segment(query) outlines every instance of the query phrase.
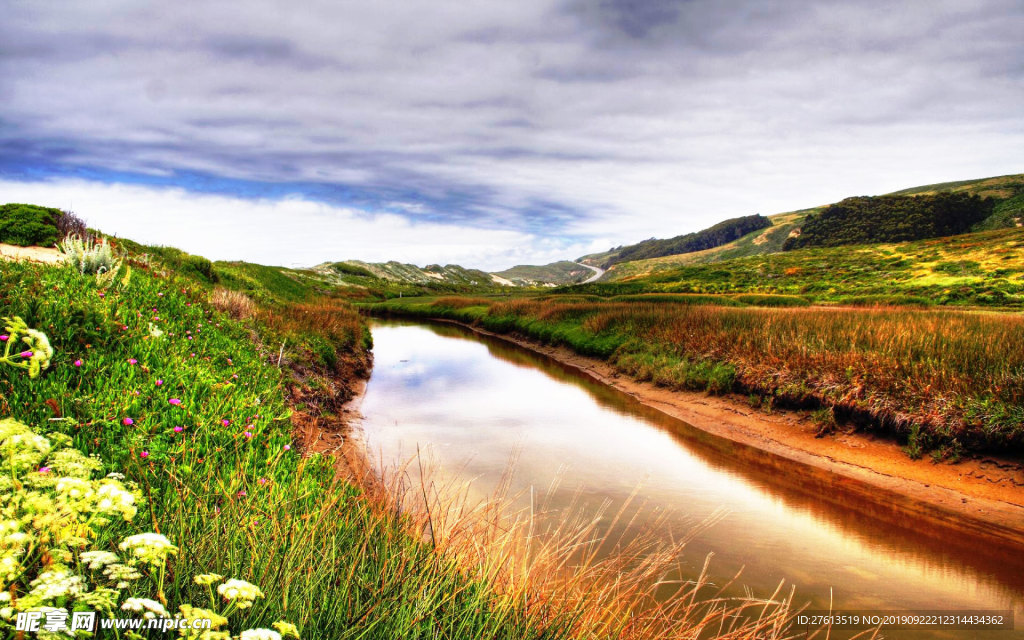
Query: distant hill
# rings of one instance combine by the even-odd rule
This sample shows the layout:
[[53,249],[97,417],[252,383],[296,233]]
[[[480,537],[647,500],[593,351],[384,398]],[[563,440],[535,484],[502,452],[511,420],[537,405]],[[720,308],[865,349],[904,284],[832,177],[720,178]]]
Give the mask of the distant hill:
[[459,265],[428,265],[424,267],[392,261],[384,263],[372,263],[354,260],[326,263],[314,267],[315,271],[328,276],[342,284],[367,285],[370,279],[394,283],[433,286],[445,285],[462,287],[487,289],[505,286],[525,287],[538,286],[548,287],[582,282],[594,273],[585,267],[570,261],[563,261],[542,265],[518,265],[500,272],[490,273],[481,270],[465,268]]
[[739,239],[752,232],[772,226],[772,222],[766,217],[759,214],[726,220],[704,230],[667,239],[651,239],[635,244],[617,248],[602,254],[593,254],[583,257],[579,261],[606,269],[617,263],[695,252],[714,248]]
[[511,282],[519,286],[547,286],[568,284],[581,282],[593,275],[593,271],[571,261],[560,261],[544,265],[519,265],[503,271],[492,273],[491,275]]
[[[600,281],[622,280],[669,270],[682,266],[707,264],[743,257],[778,253],[783,251],[783,245],[789,237],[802,233],[803,222],[811,215],[819,214],[828,207],[822,206],[768,216],[772,226],[748,234],[739,239],[708,250],[614,264]],[[995,200],[989,217],[971,226],[970,231],[991,230],[1024,226],[1024,173],[1001,176],[935,184],[904,189],[888,195],[932,195],[940,193],[961,193]],[[615,251],[584,257],[607,258]],[[581,258],[582,262],[595,263]]]

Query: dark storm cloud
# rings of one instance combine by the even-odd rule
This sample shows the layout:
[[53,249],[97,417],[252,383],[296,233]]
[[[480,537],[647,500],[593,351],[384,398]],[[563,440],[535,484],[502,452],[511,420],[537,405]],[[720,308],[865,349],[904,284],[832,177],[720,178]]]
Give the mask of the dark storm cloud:
[[9,178],[89,174],[102,179],[172,183],[176,175],[245,195],[260,192],[259,182],[370,210],[396,210],[409,218],[620,242],[690,230],[732,215],[813,205],[854,193],[875,193],[919,183],[1021,171],[1024,136],[1020,105],[1024,103],[1024,10],[1018,0],[883,2],[778,2],[762,0],[579,0],[347,2],[142,3],[108,0],[90,3],[7,2],[0,26],[0,169]]

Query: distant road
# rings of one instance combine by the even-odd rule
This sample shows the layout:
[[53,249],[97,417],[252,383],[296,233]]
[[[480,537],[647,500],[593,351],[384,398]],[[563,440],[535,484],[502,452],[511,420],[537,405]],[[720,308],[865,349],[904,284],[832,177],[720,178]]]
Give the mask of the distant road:
[[605,272],[605,270],[600,268],[577,262],[577,264],[593,271],[594,275],[587,279],[580,284],[585,284],[594,282],[598,280]]

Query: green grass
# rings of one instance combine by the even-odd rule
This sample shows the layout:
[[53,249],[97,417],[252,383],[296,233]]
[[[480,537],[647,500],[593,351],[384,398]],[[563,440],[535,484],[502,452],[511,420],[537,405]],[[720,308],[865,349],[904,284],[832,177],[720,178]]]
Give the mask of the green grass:
[[[524,605],[501,598],[486,582],[473,579],[409,531],[407,520],[365,498],[357,488],[338,479],[331,459],[314,455],[304,459],[292,439],[286,373],[274,366],[253,337],[257,326],[240,324],[214,312],[205,304],[207,288],[197,280],[168,275],[166,267],[135,268],[128,286],[99,291],[93,278],[65,269],[1,262],[0,316],[22,316],[28,324],[48,334],[56,352],[49,370],[36,380],[11,367],[0,367],[0,417],[13,417],[36,429],[65,433],[81,451],[99,456],[106,470],[121,470],[141,486],[148,502],[138,525],[168,535],[182,550],[169,570],[166,591],[171,603],[204,600],[190,576],[213,571],[257,583],[267,595],[254,608],[233,613],[233,628],[265,627],[279,618],[296,622],[308,638],[523,638],[562,637],[565,620],[527,615]],[[273,274],[260,285],[280,296],[298,294]],[[338,347],[355,351],[368,345],[349,331]],[[269,272],[244,267],[244,276],[260,278]]]

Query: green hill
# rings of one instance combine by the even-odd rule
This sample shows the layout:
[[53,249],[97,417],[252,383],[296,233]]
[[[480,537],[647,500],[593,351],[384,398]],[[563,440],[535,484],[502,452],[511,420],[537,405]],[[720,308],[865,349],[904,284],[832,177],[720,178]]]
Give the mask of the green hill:
[[[615,281],[656,274],[683,266],[714,263],[742,257],[780,253],[787,239],[801,233],[805,220],[824,211],[829,205],[767,216],[773,225],[753,232],[733,241],[707,250],[661,257],[621,262],[611,267],[601,281]],[[988,217],[970,226],[965,232],[1020,227],[1024,222],[1024,173],[1002,176],[919,186],[895,192],[889,196],[927,196],[942,193],[953,193],[992,199],[993,206]],[[580,260],[591,264],[599,264],[591,260],[605,260],[616,253],[618,249],[602,254],[593,254]]]

